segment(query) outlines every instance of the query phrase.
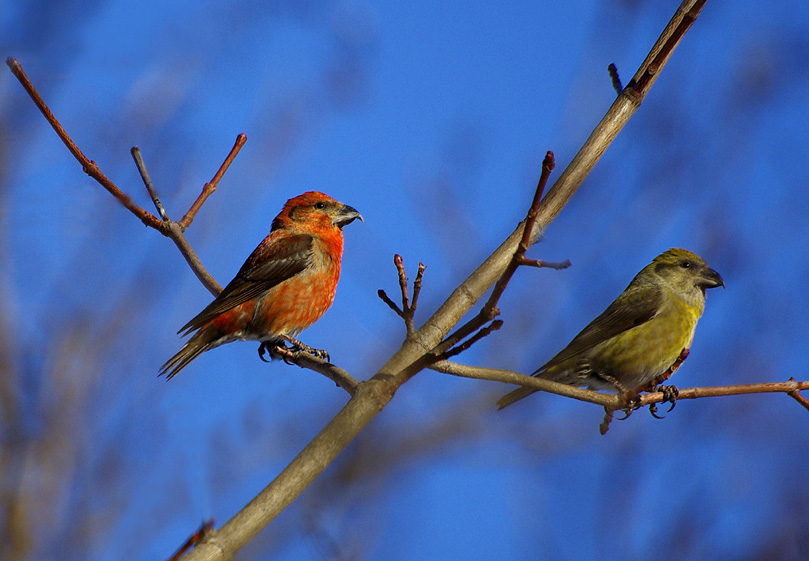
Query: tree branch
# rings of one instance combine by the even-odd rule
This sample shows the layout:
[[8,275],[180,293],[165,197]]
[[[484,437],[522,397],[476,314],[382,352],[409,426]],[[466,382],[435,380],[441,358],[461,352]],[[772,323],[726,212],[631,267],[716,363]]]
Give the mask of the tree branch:
[[397,274],[401,293],[402,304],[401,308],[390,299],[384,290],[380,289],[377,293],[378,297],[384,302],[398,315],[404,320],[407,334],[409,336],[415,332],[414,317],[418,302],[418,298],[421,290],[423,277],[426,266],[420,262],[418,266],[418,270],[416,278],[413,283],[413,296],[411,301],[408,293],[407,278],[403,263],[402,255],[394,254],[394,263],[397,270]]
[[178,248],[191,269],[206,289],[216,298],[223,289],[207,271],[188,242],[184,235],[184,228],[180,223],[170,220],[168,214],[159,199],[149,176],[139,148],[136,146],[131,149],[131,153],[147,190],[161,217],[165,228],[164,234],[172,240]]
[[237,137],[234,145],[222,164],[215,174],[211,181],[204,185],[202,191],[197,199],[192,205],[189,210],[181,220],[180,225],[183,231],[188,228],[199,210],[210,195],[212,195],[216,190],[219,182],[247,140],[245,133],[240,133]]
[[223,289],[205,269],[184,237],[183,233],[208,197],[216,190],[218,183],[246,141],[246,134],[239,134],[232,149],[210,182],[205,184],[201,193],[180,222],[170,220],[168,214],[159,199],[150,179],[138,147],[133,147],[131,152],[148,192],[160,215],[160,219],[139,206],[104,174],[95,162],[86,157],[53,114],[25,73],[20,63],[14,57],[8,57],[6,62],[11,71],[21,84],[59,137],[86,173],[103,187],[142,222],[174,241],[184,258],[203,285],[216,297]]
[[322,375],[330,379],[339,387],[347,391],[350,395],[354,395],[359,382],[355,379],[347,372],[328,361],[306,352],[296,352],[290,349],[278,346],[272,352],[289,364],[294,364],[302,368],[306,368]]
[[70,137],[50,110],[25,73],[20,63],[14,57],[8,57],[6,62],[11,71],[22,85],[41,112],[76,160],[82,165],[84,172],[94,179],[122,204],[126,208],[142,221],[146,225],[155,229],[167,236],[165,224],[152,214],[137,205],[108,178],[102,173],[95,162],[87,158]]
[[[429,366],[432,370],[460,377],[520,385],[541,391],[595,404],[615,410],[624,409],[627,405],[626,397],[621,394],[607,394],[575,387],[507,370],[477,367],[448,361],[442,361]],[[809,389],[809,381],[795,381],[791,379],[786,382],[762,383],[738,385],[687,388],[679,390],[677,400],[765,393],[784,393],[804,399],[798,392]],[[636,396],[638,407],[668,401],[665,392],[653,391]]]

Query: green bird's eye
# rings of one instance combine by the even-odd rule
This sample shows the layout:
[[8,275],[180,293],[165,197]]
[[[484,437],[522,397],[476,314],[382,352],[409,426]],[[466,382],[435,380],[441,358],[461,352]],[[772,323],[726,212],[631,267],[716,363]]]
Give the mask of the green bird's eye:
[[681,267],[687,269],[691,267],[691,263],[687,261],[685,261],[681,263]]

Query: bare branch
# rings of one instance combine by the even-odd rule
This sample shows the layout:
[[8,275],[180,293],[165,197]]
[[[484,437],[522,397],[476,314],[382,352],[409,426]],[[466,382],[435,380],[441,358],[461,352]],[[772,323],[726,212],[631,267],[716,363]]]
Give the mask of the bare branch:
[[418,270],[416,278],[413,284],[413,294],[412,303],[408,293],[407,278],[403,263],[402,255],[394,254],[394,261],[397,271],[402,301],[402,307],[400,308],[390,299],[384,290],[378,290],[377,295],[396,313],[404,320],[408,337],[415,332],[414,317],[417,306],[418,299],[422,284],[423,275],[426,267],[423,263],[419,262]]
[[145,186],[163,221],[164,229],[161,231],[175,243],[191,269],[206,289],[216,298],[223,289],[207,271],[184,236],[184,229],[181,224],[170,220],[168,214],[159,199],[151,181],[140,151],[138,147],[132,147],[131,152]]
[[414,315],[417,308],[419,295],[422,287],[422,283],[423,277],[426,267],[422,262],[419,262],[418,267],[417,274],[415,279],[413,283],[413,292],[412,303],[410,308]]
[[28,93],[46,119],[74,157],[82,166],[84,172],[94,179],[146,225],[155,229],[166,235],[165,224],[152,214],[137,205],[108,178],[102,173],[94,161],[87,158],[70,137],[48,107],[25,73],[20,63],[14,57],[8,57],[6,62],[12,72]]
[[[633,398],[628,394],[604,394],[506,370],[478,367],[447,361],[441,361],[428,366],[432,370],[462,377],[521,385],[533,389],[599,405],[614,410],[626,409],[628,400],[637,399],[637,407],[668,401],[668,397],[665,392],[657,391],[642,394]],[[795,393],[802,399],[806,399],[797,393],[809,389],[809,381],[796,381],[790,378],[787,382],[762,383],[738,385],[687,388],[679,390],[677,400],[765,393],[785,393],[793,397]]]
[[[470,346],[467,345],[457,352],[450,352],[454,345],[461,341],[493,319],[500,313],[497,305],[508,284],[519,266],[523,264],[539,267],[549,266],[558,270],[568,267],[571,262],[557,263],[547,263],[536,260],[527,260],[524,256],[530,244],[529,239],[530,233],[533,229],[542,195],[549,176],[555,165],[555,160],[552,152],[548,151],[543,161],[542,170],[533,199],[523,226],[522,238],[505,270],[497,281],[488,300],[479,313],[449,336],[433,349],[432,353],[436,360],[442,360],[458,354]],[[487,335],[494,329],[488,328],[483,336]],[[481,338],[476,335],[475,341]],[[499,324],[495,329],[499,329]]]
[[154,188],[142,157],[140,150],[136,145],[131,150],[132,155],[148,193],[153,202],[159,215],[163,221],[168,221],[169,217],[161,201],[160,201]]
[[183,231],[189,227],[195,216],[208,197],[216,191],[219,182],[247,140],[245,133],[240,133],[237,137],[233,147],[218,170],[210,181],[204,185],[202,191],[197,199],[192,205],[190,209],[180,221],[181,227]]
[[[801,405],[809,411],[809,401],[805,397],[800,394],[798,389],[791,391],[787,392],[788,395],[794,399]],[[791,376],[788,381],[792,382],[795,380]]]
[[199,208],[216,189],[218,183],[239,151],[246,141],[246,135],[242,134],[238,135],[234,146],[210,182],[205,184],[202,192],[184,218],[179,223],[171,220],[157,197],[137,146],[132,149],[132,154],[147,189],[162,219],[156,217],[136,204],[102,172],[95,162],[89,160],[70,137],[51,111],[25,73],[20,63],[14,57],[8,57],[6,63],[62,141],[87,174],[103,187],[146,225],[153,228],[165,236],[173,240],[195,274],[205,287],[216,297],[223,289],[205,269],[183,236],[183,232],[190,224]]
[[527,266],[541,268],[550,268],[556,270],[560,270],[565,269],[571,266],[571,262],[567,260],[560,262],[552,262],[540,260],[522,258],[518,260],[518,264],[522,266]]
[[168,236],[175,244],[196,276],[209,292],[215,297],[221,293],[222,288],[210,274],[206,270],[186,239],[179,223],[172,221],[166,223],[168,226]]
[[429,369],[460,377],[492,381],[520,385],[533,389],[599,405],[616,409],[620,408],[621,402],[616,395],[611,395],[584,389],[507,370],[471,366],[449,361],[441,361],[430,365]]
[[[525,253],[531,244],[530,237],[535,225],[542,196],[546,184],[551,172],[555,166],[555,157],[551,151],[547,151],[542,164],[542,169],[531,205],[524,222],[522,236],[512,259],[497,282],[487,302],[484,306],[484,315],[489,316],[496,307],[499,300],[517,269],[522,262],[526,262]],[[533,266],[542,266],[540,261],[532,261]],[[566,268],[560,264],[556,269]]]
[[437,360],[446,360],[463,352],[469,348],[474,344],[491,333],[491,332],[499,330],[503,324],[503,320],[494,320],[489,326],[482,328],[474,335],[461,344],[451,348],[437,357]]
[[385,291],[383,289],[379,289],[377,292],[378,297],[384,302],[396,313],[401,317],[404,313],[402,311],[396,303],[392,301]]

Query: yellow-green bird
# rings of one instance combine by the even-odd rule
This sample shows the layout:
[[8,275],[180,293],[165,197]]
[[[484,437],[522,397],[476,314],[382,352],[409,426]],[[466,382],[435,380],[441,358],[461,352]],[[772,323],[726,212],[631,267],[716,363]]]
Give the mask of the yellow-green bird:
[[[724,286],[723,278],[697,255],[684,249],[672,248],[658,256],[638,273],[628,286],[609,306],[606,310],[589,324],[561,351],[531,375],[541,378],[594,390],[626,391],[641,388],[665,373],[691,345],[697,323],[703,312],[706,289]],[[536,391],[522,386],[502,397],[497,403],[501,409]]]

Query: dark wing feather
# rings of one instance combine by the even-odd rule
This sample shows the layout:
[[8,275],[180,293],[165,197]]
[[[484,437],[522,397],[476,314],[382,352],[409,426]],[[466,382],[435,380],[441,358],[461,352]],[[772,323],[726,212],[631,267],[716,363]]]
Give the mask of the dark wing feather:
[[658,313],[663,301],[663,294],[658,286],[652,290],[648,290],[649,296],[645,301],[629,306],[619,298],[612,302],[609,307],[582,330],[567,346],[544,365],[532,374],[538,374],[577,355],[625,331],[649,321]]
[[257,251],[264,249],[260,245],[248,259],[234,279],[226,286],[217,298],[179,330],[178,333],[186,333],[200,328],[220,314],[262,294],[269,289],[303,271],[311,262],[314,240],[311,235],[302,234],[287,237],[280,243],[271,245],[268,253],[262,256],[260,264],[250,266]]

